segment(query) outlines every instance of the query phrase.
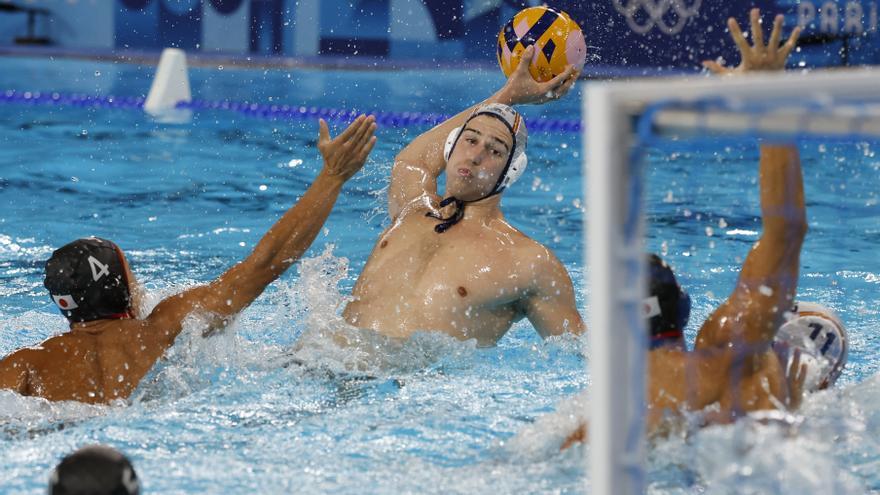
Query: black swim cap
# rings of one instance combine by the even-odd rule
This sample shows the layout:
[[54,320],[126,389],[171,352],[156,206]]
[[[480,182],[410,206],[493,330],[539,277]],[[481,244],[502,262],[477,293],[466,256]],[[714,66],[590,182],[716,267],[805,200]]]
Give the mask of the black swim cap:
[[129,460],[122,454],[114,449],[105,446],[96,445],[83,448],[65,457],[58,465],[49,477],[49,495],[138,495],[140,491],[140,484],[133,467]]
[[669,343],[683,341],[683,331],[688,321],[691,307],[690,297],[678,284],[671,268],[658,256],[652,253],[647,256],[648,282],[648,296],[644,302],[644,313],[648,320],[648,326],[650,333],[650,347],[654,348]]
[[92,237],[74,241],[55,251],[46,264],[44,285],[55,303],[70,322],[83,322],[108,318],[121,318],[127,316],[130,305],[130,296],[128,282],[123,264],[121,252],[115,244],[103,239]]

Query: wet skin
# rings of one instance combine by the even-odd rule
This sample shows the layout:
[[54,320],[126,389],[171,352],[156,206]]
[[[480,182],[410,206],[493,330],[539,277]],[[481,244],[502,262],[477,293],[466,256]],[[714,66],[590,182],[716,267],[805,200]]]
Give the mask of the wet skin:
[[82,323],[72,323],[69,332],[50,338],[38,346],[18,350],[0,360],[0,389],[9,389],[25,396],[36,396],[55,401],[72,400],[89,403],[106,403],[129,397],[145,375],[172,344],[183,328],[184,320],[192,316],[198,317],[206,334],[224,327],[242,310],[252,303],[268,285],[286,271],[308,248],[324,224],[345,182],[363,166],[375,142],[373,117],[361,116],[332,141],[326,123],[321,120],[318,147],[325,161],[322,170],[300,200],[283,215],[259,241],[250,255],[210,283],[192,288],[162,300],[150,313],[142,318],[137,313],[141,293],[127,262],[124,263],[132,299],[129,319],[103,319]]
[[[569,332],[580,333],[585,328],[576,308],[572,283],[564,267],[548,249],[508,224],[500,210],[500,195],[479,200],[491,192],[507,162],[513,141],[506,125],[492,116],[478,116],[468,122],[447,163],[438,163],[431,153],[440,143],[426,143],[436,179],[441,170],[446,172],[447,194],[467,201],[480,200],[466,205],[464,218],[441,235],[434,231],[439,220],[426,216],[439,202],[436,186],[401,195],[405,204],[397,207],[394,195],[403,189],[401,176],[418,183],[431,175],[419,161],[422,155],[405,151],[397,158],[392,184],[390,209],[395,216],[392,224],[379,238],[353,291],[354,300],[345,308],[344,316],[351,325],[373,329],[390,336],[404,338],[419,330],[440,331],[460,339],[475,339],[481,345],[492,345],[505,334],[514,322],[527,317],[542,337]],[[442,216],[447,217],[452,213],[446,210]]]

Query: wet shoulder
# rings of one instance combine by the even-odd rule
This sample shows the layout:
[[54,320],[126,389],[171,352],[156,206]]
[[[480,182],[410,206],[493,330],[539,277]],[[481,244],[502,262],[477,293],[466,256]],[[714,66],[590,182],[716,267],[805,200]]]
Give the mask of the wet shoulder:
[[548,247],[533,239],[519,230],[507,224],[504,234],[512,241],[512,252],[518,265],[531,274],[535,275],[555,273],[562,266],[561,263],[555,255]]

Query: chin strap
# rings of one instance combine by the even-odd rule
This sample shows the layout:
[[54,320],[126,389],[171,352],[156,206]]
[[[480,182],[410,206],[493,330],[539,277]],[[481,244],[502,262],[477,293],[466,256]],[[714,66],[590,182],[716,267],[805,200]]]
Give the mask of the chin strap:
[[439,205],[442,208],[454,203],[456,208],[454,213],[449,218],[444,218],[439,215],[432,212],[426,213],[426,216],[440,220],[442,222],[435,226],[434,229],[436,233],[443,233],[462,219],[464,215],[464,211],[465,201],[459,199],[453,196],[451,196],[442,200]]

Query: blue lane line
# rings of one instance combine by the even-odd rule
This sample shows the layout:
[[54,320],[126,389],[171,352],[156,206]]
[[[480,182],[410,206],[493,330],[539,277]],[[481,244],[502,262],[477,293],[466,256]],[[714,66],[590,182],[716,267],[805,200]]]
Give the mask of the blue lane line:
[[[190,102],[179,102],[176,108],[197,111],[213,110],[237,112],[254,118],[290,120],[295,119],[314,119],[321,118],[332,121],[351,121],[361,112],[342,109],[288,105],[270,105],[254,103],[196,99]],[[0,94],[0,103],[15,104],[38,104],[81,107],[131,109],[142,109],[145,99],[140,97],[88,96],[88,95],[7,90]],[[448,119],[452,115],[418,112],[398,112],[376,111],[369,113],[375,116],[378,124],[391,127],[434,126]],[[580,120],[566,119],[527,119],[527,126],[530,131],[546,132],[580,133],[582,128]]]

